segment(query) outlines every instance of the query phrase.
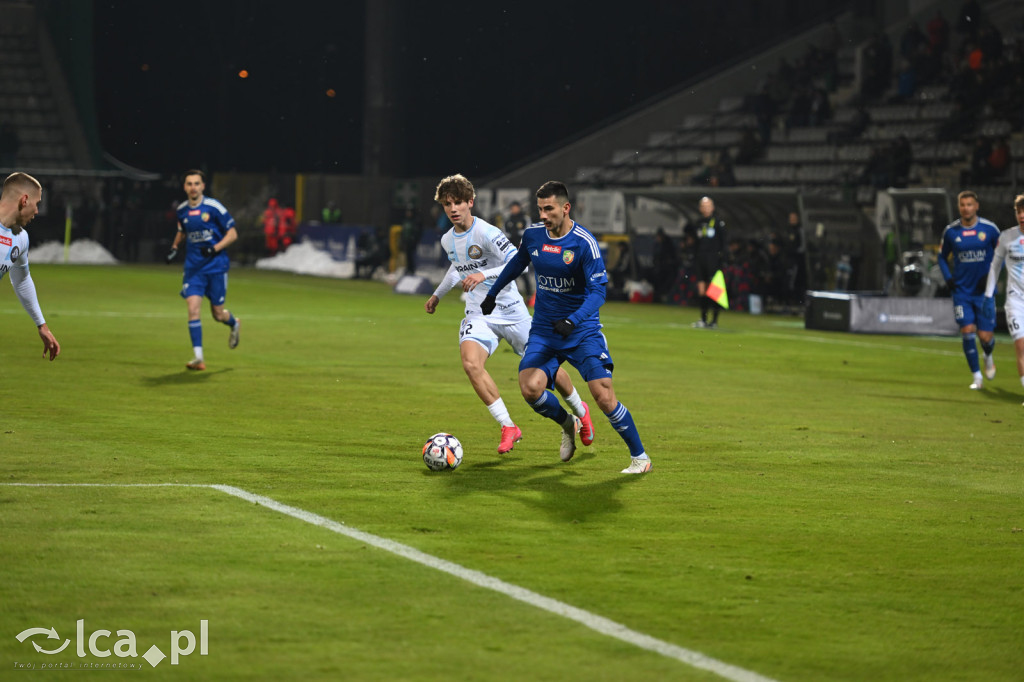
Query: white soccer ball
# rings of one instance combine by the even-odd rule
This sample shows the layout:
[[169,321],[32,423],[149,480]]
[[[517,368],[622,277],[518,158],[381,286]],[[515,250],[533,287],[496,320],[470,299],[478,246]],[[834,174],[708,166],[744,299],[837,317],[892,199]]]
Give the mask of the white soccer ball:
[[448,469],[455,469],[461,464],[463,457],[463,449],[459,440],[453,435],[442,432],[430,437],[423,446],[423,461],[429,469],[436,471]]

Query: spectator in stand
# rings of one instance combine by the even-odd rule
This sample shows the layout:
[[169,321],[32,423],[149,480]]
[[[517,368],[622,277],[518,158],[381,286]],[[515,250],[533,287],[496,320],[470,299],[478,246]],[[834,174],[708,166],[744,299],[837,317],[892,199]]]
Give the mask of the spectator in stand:
[[812,89],[811,96],[810,112],[808,121],[809,125],[814,126],[822,125],[832,118],[833,113],[830,99],[828,93],[822,88],[816,87]]
[[328,201],[322,210],[321,216],[323,224],[336,224],[341,223],[342,214],[340,208],[338,208],[334,201]]
[[928,39],[920,29],[916,21],[911,21],[903,33],[900,39],[900,55],[908,61],[911,61],[917,53],[920,46],[927,44]]
[[959,99],[952,102],[953,110],[946,122],[939,126],[937,133],[939,139],[945,141],[958,141],[972,130],[975,122],[969,111],[967,111],[963,103]]
[[861,181],[868,184],[877,189],[884,189],[888,187],[892,184],[891,165],[891,160],[889,156],[889,148],[879,145],[873,149],[871,154],[861,175]]
[[[502,227],[511,243],[517,248],[521,242],[522,233],[529,226],[529,218],[518,201],[513,201],[509,208],[509,214]],[[528,307],[533,308],[536,293],[533,272],[525,271],[517,280],[517,285]]]
[[654,239],[653,270],[653,283],[655,300],[661,302],[667,302],[672,288],[679,273],[679,254],[672,239],[666,233],[663,228],[659,227],[656,232]]
[[913,157],[913,152],[911,144],[906,135],[900,135],[898,139],[893,143],[889,157],[891,161],[892,172],[892,176],[891,180],[896,187],[906,187],[910,180]]
[[932,54],[939,59],[943,56],[948,46],[949,40],[949,26],[941,10],[937,10],[935,15],[928,23],[926,27],[928,35],[928,43]]
[[295,222],[295,209],[291,207],[286,206],[281,208],[281,214],[282,218],[280,224],[279,243],[281,251],[287,250],[294,241],[297,230]]
[[[961,180],[963,185],[973,184],[974,185],[987,183],[990,178],[989,158],[992,153],[992,147],[988,140],[982,136],[978,136],[972,149],[969,169]],[[962,182],[967,179],[970,182]]]
[[617,255],[609,270],[609,275],[612,285],[608,292],[608,296],[609,300],[626,300],[627,297],[625,293],[626,282],[631,278],[632,269],[630,249],[628,241],[619,241],[617,244]]
[[809,86],[804,85],[797,88],[792,100],[791,98],[789,109],[785,121],[787,132],[794,127],[803,127],[809,124],[811,112],[811,95]]
[[790,300],[796,304],[802,304],[807,284],[806,251],[802,224],[799,213],[795,211],[791,211],[788,216],[787,224],[783,233],[787,258],[789,262],[788,279],[788,288],[791,293]]
[[684,235],[679,245],[680,263],[679,272],[673,290],[672,301],[679,305],[692,306],[698,303],[697,294],[696,269],[696,231],[695,226],[691,223],[684,227]]
[[422,231],[420,223],[413,208],[406,208],[401,226],[401,238],[402,248],[405,255],[405,274],[414,276],[416,268],[416,254],[422,235]]
[[1003,59],[1003,38],[1001,34],[995,26],[986,22],[979,32],[977,40],[982,53],[985,67],[990,68]]
[[783,240],[776,234],[772,233],[769,239],[768,252],[768,263],[765,281],[765,292],[768,298],[768,302],[784,309],[788,308],[790,299],[788,283],[789,279],[789,262],[786,256]]
[[1010,164],[1010,149],[1005,137],[1000,137],[992,147],[991,152],[988,158],[988,167],[990,178],[996,178],[1004,176]]
[[453,227],[453,224],[448,217],[446,212],[441,209],[439,204],[434,203],[431,208],[431,214],[435,217],[434,226],[438,233],[443,234]]
[[918,74],[913,63],[906,59],[900,61],[900,69],[897,78],[897,92],[895,100],[904,102],[912,99],[917,89],[918,81]]
[[742,240],[733,238],[729,241],[728,248],[729,256],[728,263],[723,270],[731,309],[743,312],[750,310],[749,297],[752,292],[753,282],[753,274],[751,270],[751,263]]
[[776,108],[776,104],[771,94],[771,82],[775,77],[770,75],[768,80],[763,84],[754,99],[753,105],[754,113],[757,123],[761,146],[765,146],[770,143]]
[[886,34],[882,31],[877,31],[869,41],[863,53],[863,69],[861,87],[861,94],[867,99],[874,99],[881,95],[889,86],[892,76],[892,47]]
[[280,247],[280,242],[279,240],[282,228],[283,214],[276,198],[270,198],[267,202],[267,206],[263,214],[262,220],[265,239],[265,246],[268,254],[272,256],[278,252]]
[[964,115],[973,119],[973,111],[978,105],[981,84],[977,72],[971,68],[966,57],[961,62],[949,83],[949,97],[955,103],[961,104]]
[[752,129],[748,127],[744,129],[742,136],[739,143],[735,159],[736,164],[743,165],[747,165],[756,159],[761,153],[761,145],[757,137]]
[[985,56],[980,44],[973,41],[967,43],[965,48],[967,64],[970,69],[975,72],[979,72],[982,68],[985,60]]

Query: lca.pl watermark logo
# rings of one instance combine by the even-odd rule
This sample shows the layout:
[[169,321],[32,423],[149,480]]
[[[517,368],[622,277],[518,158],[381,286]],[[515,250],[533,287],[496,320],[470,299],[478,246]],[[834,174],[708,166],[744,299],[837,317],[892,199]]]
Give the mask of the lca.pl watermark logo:
[[[84,618],[76,621],[75,652],[80,660],[89,655],[103,659],[113,656],[120,659],[135,659],[139,657],[137,638],[132,630],[116,630],[116,639],[111,647],[112,634],[110,630],[100,629],[93,631],[86,638]],[[189,630],[172,630],[168,647],[171,665],[178,665],[180,657],[192,655],[198,645],[200,655],[208,655],[208,620],[200,620],[199,637]],[[35,652],[46,655],[56,655],[68,650],[72,639],[62,639],[55,628],[32,627],[24,630],[16,635],[18,642],[30,641]],[[142,664],[134,660],[97,662],[63,661],[58,662],[51,660],[42,662],[14,661],[15,669],[33,670],[42,668],[59,669],[107,668],[112,669],[141,669]],[[155,643],[141,657],[154,668],[168,657]]]

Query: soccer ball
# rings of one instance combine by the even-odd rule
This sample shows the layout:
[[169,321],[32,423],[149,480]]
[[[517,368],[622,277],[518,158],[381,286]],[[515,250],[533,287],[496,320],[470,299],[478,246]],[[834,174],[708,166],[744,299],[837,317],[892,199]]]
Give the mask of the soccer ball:
[[463,457],[463,449],[459,440],[453,435],[442,432],[430,437],[423,446],[423,461],[429,469],[436,471],[448,469],[455,469],[461,464]]

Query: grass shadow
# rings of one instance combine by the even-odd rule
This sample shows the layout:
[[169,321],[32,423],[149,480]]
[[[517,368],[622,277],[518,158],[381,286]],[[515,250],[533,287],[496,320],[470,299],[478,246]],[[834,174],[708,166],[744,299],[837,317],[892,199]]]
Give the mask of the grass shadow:
[[600,458],[593,452],[578,452],[571,462],[564,463],[557,461],[531,467],[519,465],[520,457],[508,456],[500,460],[474,463],[467,471],[452,471],[448,482],[451,492],[458,495],[484,493],[496,495],[543,513],[556,523],[582,523],[600,516],[617,513],[624,506],[617,496],[620,488],[642,477],[621,475],[617,466],[610,468],[606,475],[595,481],[593,471],[581,469],[581,465]]
[[234,368],[224,368],[213,371],[198,371],[184,370],[158,376],[142,377],[141,382],[144,386],[157,387],[171,385],[189,385],[198,382],[204,382],[209,380],[214,376],[227,373],[234,371]]

